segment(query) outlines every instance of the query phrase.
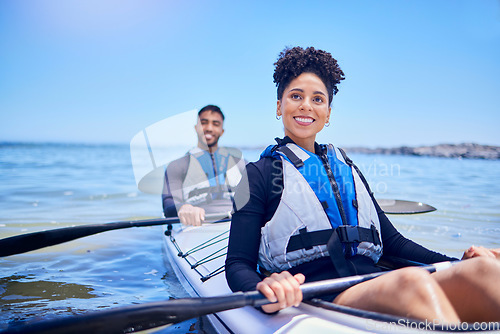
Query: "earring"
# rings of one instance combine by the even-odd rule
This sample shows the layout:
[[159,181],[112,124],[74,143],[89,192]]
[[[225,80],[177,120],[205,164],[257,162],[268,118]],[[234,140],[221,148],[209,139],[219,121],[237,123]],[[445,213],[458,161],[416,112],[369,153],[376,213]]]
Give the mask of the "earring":
[[281,119],[281,115],[276,115],[276,119],[279,120]]
[[329,127],[330,126],[330,122],[328,121],[329,122],[325,123],[325,127]]

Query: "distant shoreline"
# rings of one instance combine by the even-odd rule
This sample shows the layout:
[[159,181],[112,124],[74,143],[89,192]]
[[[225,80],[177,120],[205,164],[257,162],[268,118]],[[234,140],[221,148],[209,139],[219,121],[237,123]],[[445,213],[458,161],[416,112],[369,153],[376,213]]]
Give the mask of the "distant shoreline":
[[[389,148],[385,148],[349,147],[341,147],[348,153],[392,155],[423,156],[451,158],[468,159],[500,160],[500,146],[484,145],[473,143],[464,143],[460,144],[442,144],[426,146],[418,146],[412,147],[408,146],[404,146]],[[88,143],[56,142],[18,142],[0,141],[0,148],[20,146],[27,147],[36,147],[42,145],[61,147],[129,147],[129,144],[115,143]],[[255,150],[262,151],[266,147],[256,146],[238,146],[237,148],[241,150]]]
[[[460,144],[442,144],[426,146],[418,146],[412,147],[408,146],[404,146],[389,148],[384,148],[351,147],[341,146],[348,153],[374,154],[389,155],[425,156],[436,157],[466,159],[500,160],[500,146],[484,145],[473,143],[464,143]],[[257,150],[262,151],[266,147],[255,146],[249,147],[237,147],[242,150]]]
[[392,148],[377,148],[355,147],[344,147],[345,151],[349,153],[377,154],[392,155],[428,156],[433,157],[458,158],[471,159],[500,160],[500,146],[483,145],[472,143],[463,143],[461,144],[441,144],[437,145],[412,147],[404,146]]

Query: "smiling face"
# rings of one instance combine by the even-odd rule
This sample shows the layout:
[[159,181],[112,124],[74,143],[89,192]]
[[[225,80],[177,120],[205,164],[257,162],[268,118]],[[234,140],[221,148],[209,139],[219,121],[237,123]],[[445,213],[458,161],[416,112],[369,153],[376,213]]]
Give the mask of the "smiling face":
[[312,73],[303,73],[296,78],[286,87],[280,100],[277,101],[277,115],[282,117],[285,131],[285,135],[290,137],[296,144],[309,151],[314,153],[314,145],[316,134],[320,132],[329,120],[331,109],[329,105],[327,89],[322,80],[316,75]]
[[212,152],[216,150],[218,145],[218,141],[221,136],[224,132],[223,125],[223,119],[220,113],[208,110],[201,113],[199,117],[197,125],[195,127],[198,137],[198,146],[203,149]]

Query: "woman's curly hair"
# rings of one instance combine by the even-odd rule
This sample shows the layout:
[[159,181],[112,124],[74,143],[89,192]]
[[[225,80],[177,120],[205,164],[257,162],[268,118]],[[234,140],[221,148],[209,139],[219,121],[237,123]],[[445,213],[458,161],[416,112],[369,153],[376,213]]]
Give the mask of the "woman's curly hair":
[[279,100],[282,98],[284,90],[290,83],[293,80],[303,73],[312,73],[317,75],[323,82],[327,89],[329,97],[329,103],[331,103],[334,95],[338,92],[337,84],[341,81],[345,79],[344,74],[337,62],[330,53],[322,50],[317,50],[313,47],[309,47],[305,49],[301,47],[295,47],[291,48],[285,48],[280,54],[277,61],[274,63],[275,69],[273,77],[277,87],[277,96]]

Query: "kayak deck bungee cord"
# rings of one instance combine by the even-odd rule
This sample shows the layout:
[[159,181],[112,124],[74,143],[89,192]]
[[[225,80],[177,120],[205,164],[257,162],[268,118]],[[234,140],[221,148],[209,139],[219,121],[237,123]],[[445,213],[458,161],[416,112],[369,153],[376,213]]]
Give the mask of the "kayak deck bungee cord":
[[184,252],[183,252],[172,234],[171,224],[169,225],[170,229],[165,230],[165,234],[169,239],[170,241],[178,251],[177,257],[178,256],[186,260],[186,262],[190,265],[191,269],[198,273],[202,282],[203,282],[219,274],[224,272],[224,265],[221,266],[213,270],[213,271],[206,275],[201,274],[201,272],[197,270],[197,267],[203,264],[205,264],[213,260],[226,256],[228,252],[224,252],[228,246],[226,245],[221,248],[210,253],[203,258],[199,259],[195,263],[191,263],[188,258],[188,256],[202,250],[228,240],[229,236],[229,230],[223,232],[215,236]]

